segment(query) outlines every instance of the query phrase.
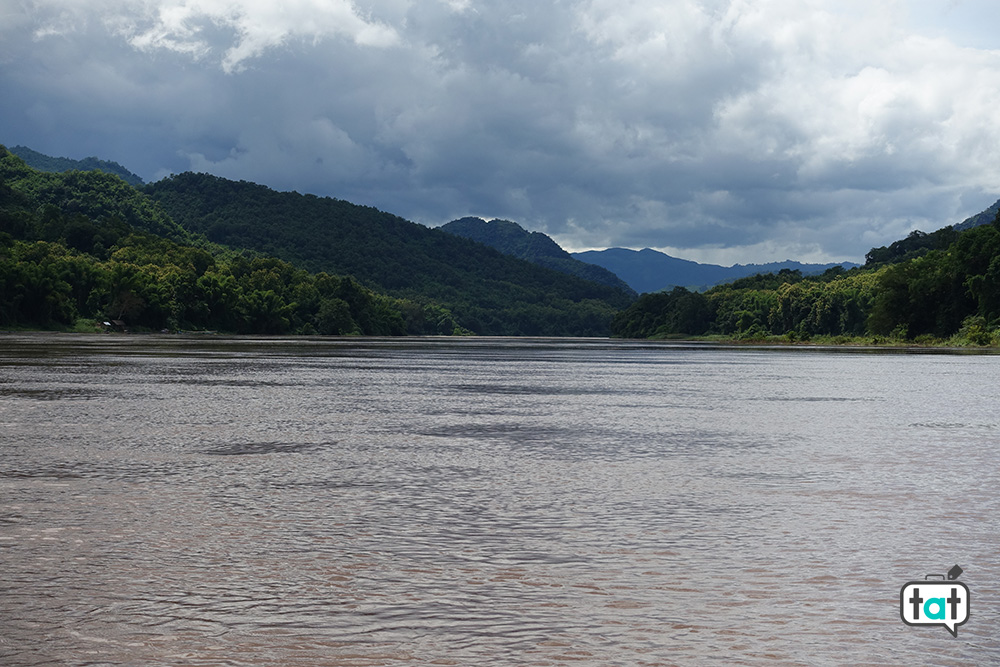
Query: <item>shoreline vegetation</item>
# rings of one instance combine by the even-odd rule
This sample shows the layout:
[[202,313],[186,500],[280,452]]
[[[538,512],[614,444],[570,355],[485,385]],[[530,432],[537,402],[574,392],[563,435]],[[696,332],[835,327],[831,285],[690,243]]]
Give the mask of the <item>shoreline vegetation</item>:
[[796,340],[786,335],[771,335],[763,337],[732,337],[717,335],[694,336],[672,336],[656,337],[640,340],[748,347],[815,348],[846,348],[900,350],[980,351],[984,352],[995,351],[1000,352],[1000,341],[994,340],[987,344],[974,343],[959,335],[946,339],[922,337],[919,341],[885,336],[866,336],[820,335],[804,340]]
[[804,277],[800,272],[786,270],[744,278],[698,293],[683,288],[643,295],[614,318],[611,335],[628,338],[717,337],[740,341],[768,341],[772,343],[823,342],[827,344],[899,344],[915,346],[978,347],[1000,347],[1000,210],[996,210],[992,222],[959,231],[949,226],[931,234],[913,232],[908,238],[869,252],[865,266],[846,270],[833,268],[818,276]]
[[1000,202],[967,222],[928,233],[913,231],[907,238],[868,252],[865,265],[846,270],[838,265],[815,277],[790,269],[747,277],[700,292],[681,288],[639,295],[544,268],[484,245],[349,202],[270,190],[263,186],[188,173],[137,189],[114,174],[97,171],[42,172],[0,146],[0,330],[23,331],[170,333],[242,335],[609,337],[622,340],[687,341],[700,344],[990,350],[1000,347]]

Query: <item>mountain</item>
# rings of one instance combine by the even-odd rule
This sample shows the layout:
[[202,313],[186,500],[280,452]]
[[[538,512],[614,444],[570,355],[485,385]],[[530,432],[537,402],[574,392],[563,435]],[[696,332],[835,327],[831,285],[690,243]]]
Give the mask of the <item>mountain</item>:
[[70,171],[90,171],[97,170],[118,176],[132,186],[143,186],[143,180],[138,176],[116,162],[102,160],[95,157],[88,157],[82,160],[48,156],[23,146],[15,146],[7,150],[22,159],[29,167],[41,171],[58,173]]
[[149,198],[116,175],[99,170],[58,172],[33,168],[12,151],[0,145],[0,178],[10,184],[17,183],[17,189],[25,194],[37,207],[52,207],[64,215],[79,215],[93,222],[119,220],[132,227],[180,242],[190,241],[189,234],[172,220],[164,211]]
[[814,264],[805,264],[795,261],[788,261],[763,264],[736,265],[729,267],[707,264],[676,258],[648,248],[638,251],[621,248],[612,248],[602,251],[589,251],[571,254],[576,259],[601,266],[615,273],[639,293],[655,292],[679,286],[694,290],[703,290],[709,287],[759,273],[777,272],[783,269],[798,270],[805,275],[821,273],[835,266],[850,268],[858,265],[852,263]]
[[353,276],[368,288],[419,303],[440,305],[450,310],[461,327],[475,333],[493,335],[606,335],[615,312],[631,303],[633,294],[532,264],[470,240],[421,225],[373,208],[325,197],[278,191],[245,181],[233,181],[204,174],[183,173],[146,186],[143,191],[162,206],[172,219],[189,231],[231,248],[247,248],[271,255],[310,271]]
[[1000,212],[1000,199],[992,205],[982,212],[968,218],[962,222],[953,226],[956,231],[963,231],[973,227],[991,223],[995,220]]
[[208,330],[249,334],[332,334],[401,335],[407,333],[454,333],[456,325],[446,312],[370,292],[348,277],[313,275],[273,258],[233,251],[176,233],[180,240],[169,239],[174,223],[148,198],[114,175],[94,171],[42,172],[28,167],[22,160],[0,145],[0,327],[68,330],[91,332],[112,328],[142,331]]
[[612,272],[598,265],[577,260],[548,236],[539,232],[529,232],[515,222],[497,219],[486,221],[477,217],[465,217],[445,224],[438,228],[443,231],[487,245],[503,253],[564,273],[619,289],[629,293],[633,292],[632,288]]

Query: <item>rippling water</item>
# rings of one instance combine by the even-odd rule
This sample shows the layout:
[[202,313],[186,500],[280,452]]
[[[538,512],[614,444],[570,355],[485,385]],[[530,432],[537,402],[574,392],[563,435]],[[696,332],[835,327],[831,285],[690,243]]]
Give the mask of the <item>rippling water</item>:
[[[502,339],[236,339],[114,336],[0,335],[0,663],[379,665],[962,664],[1000,662],[1000,491],[1000,356],[701,348],[624,342]],[[898,612],[900,586],[959,563],[972,594],[972,617],[954,639],[942,628],[904,626]]]

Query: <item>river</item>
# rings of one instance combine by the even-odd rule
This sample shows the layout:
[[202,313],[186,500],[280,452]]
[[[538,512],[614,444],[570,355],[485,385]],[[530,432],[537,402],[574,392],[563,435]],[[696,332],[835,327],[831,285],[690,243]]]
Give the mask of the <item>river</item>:
[[[4,665],[699,665],[982,664],[1000,662],[1000,356],[847,350],[738,348],[603,340],[244,338],[7,333],[0,338],[0,659]],[[909,581],[944,572],[957,563],[971,595],[969,620],[952,636],[944,626],[906,626],[900,618],[900,589]]]

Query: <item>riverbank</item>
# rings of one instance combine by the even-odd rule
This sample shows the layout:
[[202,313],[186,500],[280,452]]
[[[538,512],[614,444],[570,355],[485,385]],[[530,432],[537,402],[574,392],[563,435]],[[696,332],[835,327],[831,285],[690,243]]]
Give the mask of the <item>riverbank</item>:
[[[612,338],[608,340],[625,340],[747,347],[820,348],[844,348],[898,350],[955,351],[991,353],[1000,353],[1000,340],[995,336],[983,336],[971,339],[961,332],[948,338],[938,338],[925,335],[910,339],[904,337],[871,335],[862,336],[824,335],[811,336],[781,335],[757,335],[729,336],[716,334],[696,336],[677,334],[650,337],[645,339],[620,339]],[[44,329],[25,327],[7,327],[0,334],[58,333],[69,334],[92,334],[96,333],[115,334],[167,334],[253,338],[253,335],[211,331],[184,330],[164,331],[110,327],[92,320],[78,320],[73,327],[56,327]],[[310,338],[305,336],[287,334],[268,337],[285,338]],[[472,336],[472,338],[511,338],[504,336]]]
[[957,334],[948,338],[938,338],[931,336],[919,336],[914,339],[894,336],[867,335],[863,336],[825,335],[809,336],[805,337],[786,334],[761,336],[757,335],[739,336],[710,335],[696,336],[677,335],[655,336],[647,340],[678,342],[690,342],[725,345],[750,346],[817,347],[845,347],[899,349],[959,350],[991,352],[1000,352],[1000,342],[995,337],[981,338],[982,343],[975,342],[965,335]]

